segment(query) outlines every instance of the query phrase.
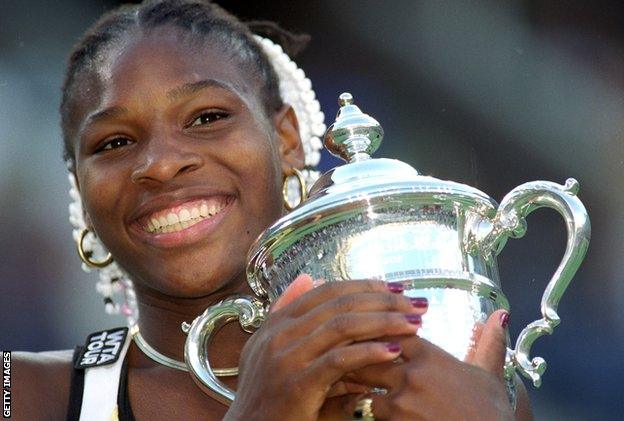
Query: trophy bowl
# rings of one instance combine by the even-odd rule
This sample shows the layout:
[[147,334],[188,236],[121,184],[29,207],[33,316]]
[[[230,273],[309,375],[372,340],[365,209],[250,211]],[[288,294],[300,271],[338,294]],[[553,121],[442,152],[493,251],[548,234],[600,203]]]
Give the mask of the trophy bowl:
[[558,211],[565,220],[568,238],[564,256],[544,292],[541,304],[541,318],[529,324],[520,334],[514,348],[508,348],[504,373],[509,381],[516,370],[539,386],[546,365],[543,359],[529,357],[532,344],[540,335],[550,334],[559,321],[557,305],[585,255],[589,243],[590,225],[586,210],[577,197],[578,183],[569,178],[564,185],[543,181],[528,182],[517,187],[505,196],[499,205],[485,193],[466,185],[421,175],[412,167],[398,160],[370,157],[380,144],[384,132],[378,122],[355,106],[351,94],[340,95],[340,107],[335,123],[328,129],[324,139],[327,150],[348,162],[323,174],[311,189],[309,198],[262,233],[249,251],[247,279],[257,297],[232,297],[211,308],[184,329],[188,334],[185,356],[195,380],[211,394],[226,403],[236,395],[218,380],[209,363],[208,347],[211,336],[222,324],[238,318],[244,329],[251,331],[259,326],[266,316],[266,304],[275,301],[298,275],[305,273],[328,282],[364,279],[376,279],[403,284],[405,296],[426,297],[430,305],[418,335],[437,345],[462,361],[474,345],[474,329],[498,309],[511,309],[501,288],[496,259],[508,239],[521,237],[526,231],[525,217],[535,209],[547,207]]

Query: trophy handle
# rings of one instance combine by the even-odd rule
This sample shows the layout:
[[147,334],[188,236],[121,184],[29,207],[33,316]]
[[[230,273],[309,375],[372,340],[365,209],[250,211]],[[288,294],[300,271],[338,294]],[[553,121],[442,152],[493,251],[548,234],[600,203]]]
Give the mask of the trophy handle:
[[266,318],[267,312],[262,302],[256,298],[248,296],[235,296],[210,307],[201,315],[196,318],[191,324],[183,323],[182,329],[187,335],[185,346],[185,360],[192,378],[203,391],[218,401],[229,406],[235,397],[235,392],[218,379],[215,374],[215,370],[211,368],[209,357],[209,347],[213,334],[226,324],[238,319],[241,326],[246,332],[253,333]]
[[558,304],[584,257],[588,247],[591,229],[586,209],[582,203],[576,196],[579,186],[577,181],[570,177],[564,186],[552,182],[540,181],[525,183],[515,188],[504,197],[493,220],[487,222],[487,227],[481,227],[485,233],[477,242],[477,247],[488,257],[493,253],[498,254],[504,245],[508,237],[517,238],[522,237],[526,231],[525,217],[537,208],[546,207],[558,211],[565,220],[568,237],[564,257],[549,282],[542,296],[541,307],[542,318],[531,323],[524,328],[517,339],[515,349],[508,349],[505,366],[505,377],[511,377],[516,369],[527,378],[531,379],[535,387],[539,387],[541,383],[541,376],[547,367],[544,358],[536,357],[531,360],[529,356],[533,342],[542,335],[551,334],[560,321],[557,311]]

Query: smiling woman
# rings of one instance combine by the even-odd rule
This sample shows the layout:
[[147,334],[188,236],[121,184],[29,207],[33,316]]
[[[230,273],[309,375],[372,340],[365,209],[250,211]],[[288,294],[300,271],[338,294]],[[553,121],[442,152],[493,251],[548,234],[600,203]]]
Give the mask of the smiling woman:
[[[245,275],[246,253],[255,237],[284,213],[283,181],[297,169],[308,170],[307,177],[313,179],[322,122],[318,122],[318,105],[302,72],[272,42],[255,37],[246,25],[207,1],[157,0],[123,7],[104,15],[88,32],[72,54],[63,91],[61,110],[66,156],[74,184],[72,218],[86,262],[92,265],[109,252],[114,262],[102,269],[107,304],[127,314],[133,335],[118,329],[90,335],[85,349],[72,353],[21,354],[15,358],[15,412],[29,419],[210,419],[299,420],[363,418],[362,395],[383,384],[390,390],[387,396],[376,396],[365,412],[374,411],[377,419],[421,418],[513,418],[502,380],[507,313],[497,311],[484,326],[471,362],[461,362],[416,335],[427,300],[402,297],[400,285],[371,281],[327,283],[317,288],[311,278],[301,275],[275,306],[267,321],[251,339],[237,327],[225,326],[211,346],[212,364],[218,367],[240,366],[240,375],[227,383],[237,387],[237,398],[229,408],[198,389],[182,364],[185,338],[180,326],[227,296],[248,291]],[[117,306],[108,295],[120,283],[127,302]],[[269,28],[283,40],[295,39],[270,24]],[[521,394],[518,415],[527,416],[525,396]],[[284,84],[289,74],[298,83]]]
[[[163,26],[135,36],[121,47],[124,54],[103,65],[108,74],[98,77],[101,96],[90,103],[77,103],[86,123],[78,128],[75,143],[75,171],[85,210],[98,236],[116,258],[118,264],[132,274],[139,296],[144,293],[141,284],[148,284],[159,292],[193,298],[224,288],[239,288],[246,250],[254,238],[281,213],[281,174],[303,164],[303,153],[297,132],[294,114],[285,106],[273,112],[270,120],[254,85],[256,81],[246,80],[233,59],[224,60],[220,48],[210,47],[207,40],[204,54],[196,54],[197,45],[180,44],[176,30]],[[178,211],[185,207],[190,212],[197,201],[204,201],[215,214],[199,223],[180,230]],[[160,217],[163,233],[149,232],[147,220]],[[173,63],[164,68],[161,63]]]

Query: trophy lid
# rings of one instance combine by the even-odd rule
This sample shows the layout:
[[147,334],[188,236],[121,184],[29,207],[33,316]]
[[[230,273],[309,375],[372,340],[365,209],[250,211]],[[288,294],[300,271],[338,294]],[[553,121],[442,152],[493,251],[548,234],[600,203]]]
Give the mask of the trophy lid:
[[324,144],[330,153],[345,160],[347,164],[335,168],[323,174],[311,188],[308,201],[300,206],[303,212],[308,211],[313,204],[312,200],[327,196],[332,196],[323,200],[343,201],[361,189],[365,189],[369,195],[374,190],[379,193],[405,187],[419,191],[436,192],[459,195],[473,198],[476,204],[495,205],[494,201],[486,194],[472,187],[458,183],[421,175],[412,166],[399,160],[382,158],[371,159],[371,155],[380,147],[384,134],[383,128],[375,119],[364,113],[354,103],[353,96],[349,93],[342,93],[339,98],[340,107],[335,122],[328,128],[324,137]]
[[338,112],[336,120],[328,129],[324,137],[324,143],[328,151],[334,155],[341,158],[348,163],[371,159],[370,157],[379,147],[384,133],[382,127],[375,119],[364,113],[357,106],[353,104],[353,96],[349,93],[344,93],[339,96],[339,104],[341,107]]
[[411,166],[399,160],[383,158],[370,158],[379,147],[384,133],[380,124],[372,117],[364,113],[355,105],[351,93],[342,93],[339,99],[340,108],[335,121],[328,129],[324,138],[325,147],[332,153],[348,162],[323,174],[311,188],[308,199],[291,212],[277,221],[258,238],[250,250],[247,270],[248,280],[255,293],[262,296],[267,292],[258,279],[262,268],[276,256],[303,237],[314,233],[321,228],[360,214],[370,214],[374,203],[400,203],[409,210],[411,202],[415,207],[428,204],[472,209],[482,215],[494,215],[498,204],[481,190],[462,184],[421,175]]

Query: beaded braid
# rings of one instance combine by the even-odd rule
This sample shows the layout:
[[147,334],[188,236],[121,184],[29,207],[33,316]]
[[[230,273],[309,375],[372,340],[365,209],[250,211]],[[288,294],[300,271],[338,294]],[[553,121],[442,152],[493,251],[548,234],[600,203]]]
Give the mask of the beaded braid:
[[[319,162],[322,145],[320,138],[325,131],[324,116],[320,109],[320,105],[312,88],[311,82],[283,50],[281,46],[266,38],[254,34],[254,38],[268,58],[279,80],[279,90],[282,101],[292,106],[298,119],[299,131],[305,154],[305,167],[303,173],[309,188],[319,176],[319,172],[314,169]],[[105,309],[108,314],[121,314],[126,317],[129,326],[135,325],[139,318],[137,302],[132,280],[126,272],[114,262],[99,270],[99,280],[96,285],[97,292],[104,296]],[[71,170],[68,175],[71,187],[69,193],[72,201],[69,206],[69,220],[73,227],[73,237],[76,242],[81,233],[86,227],[81,199],[73,172]],[[94,261],[103,260],[108,252],[102,243],[91,232],[82,243],[84,251],[91,254]],[[288,188],[289,200],[296,202],[297,188]],[[92,270],[83,262],[82,269],[88,273]]]
[[[282,47],[269,39],[254,35],[255,40],[259,43],[272,64],[279,81],[279,89],[283,102],[292,106],[298,119],[300,136],[302,140],[305,158],[305,167],[302,172],[309,188],[319,178],[319,172],[314,169],[320,163],[322,144],[320,137],[325,133],[324,115],[320,108],[320,104],[317,99],[310,80],[305,75],[304,71],[297,67],[296,63],[283,51]],[[291,184],[297,182],[293,179],[289,179],[288,197],[290,203],[299,203],[297,187]]]

